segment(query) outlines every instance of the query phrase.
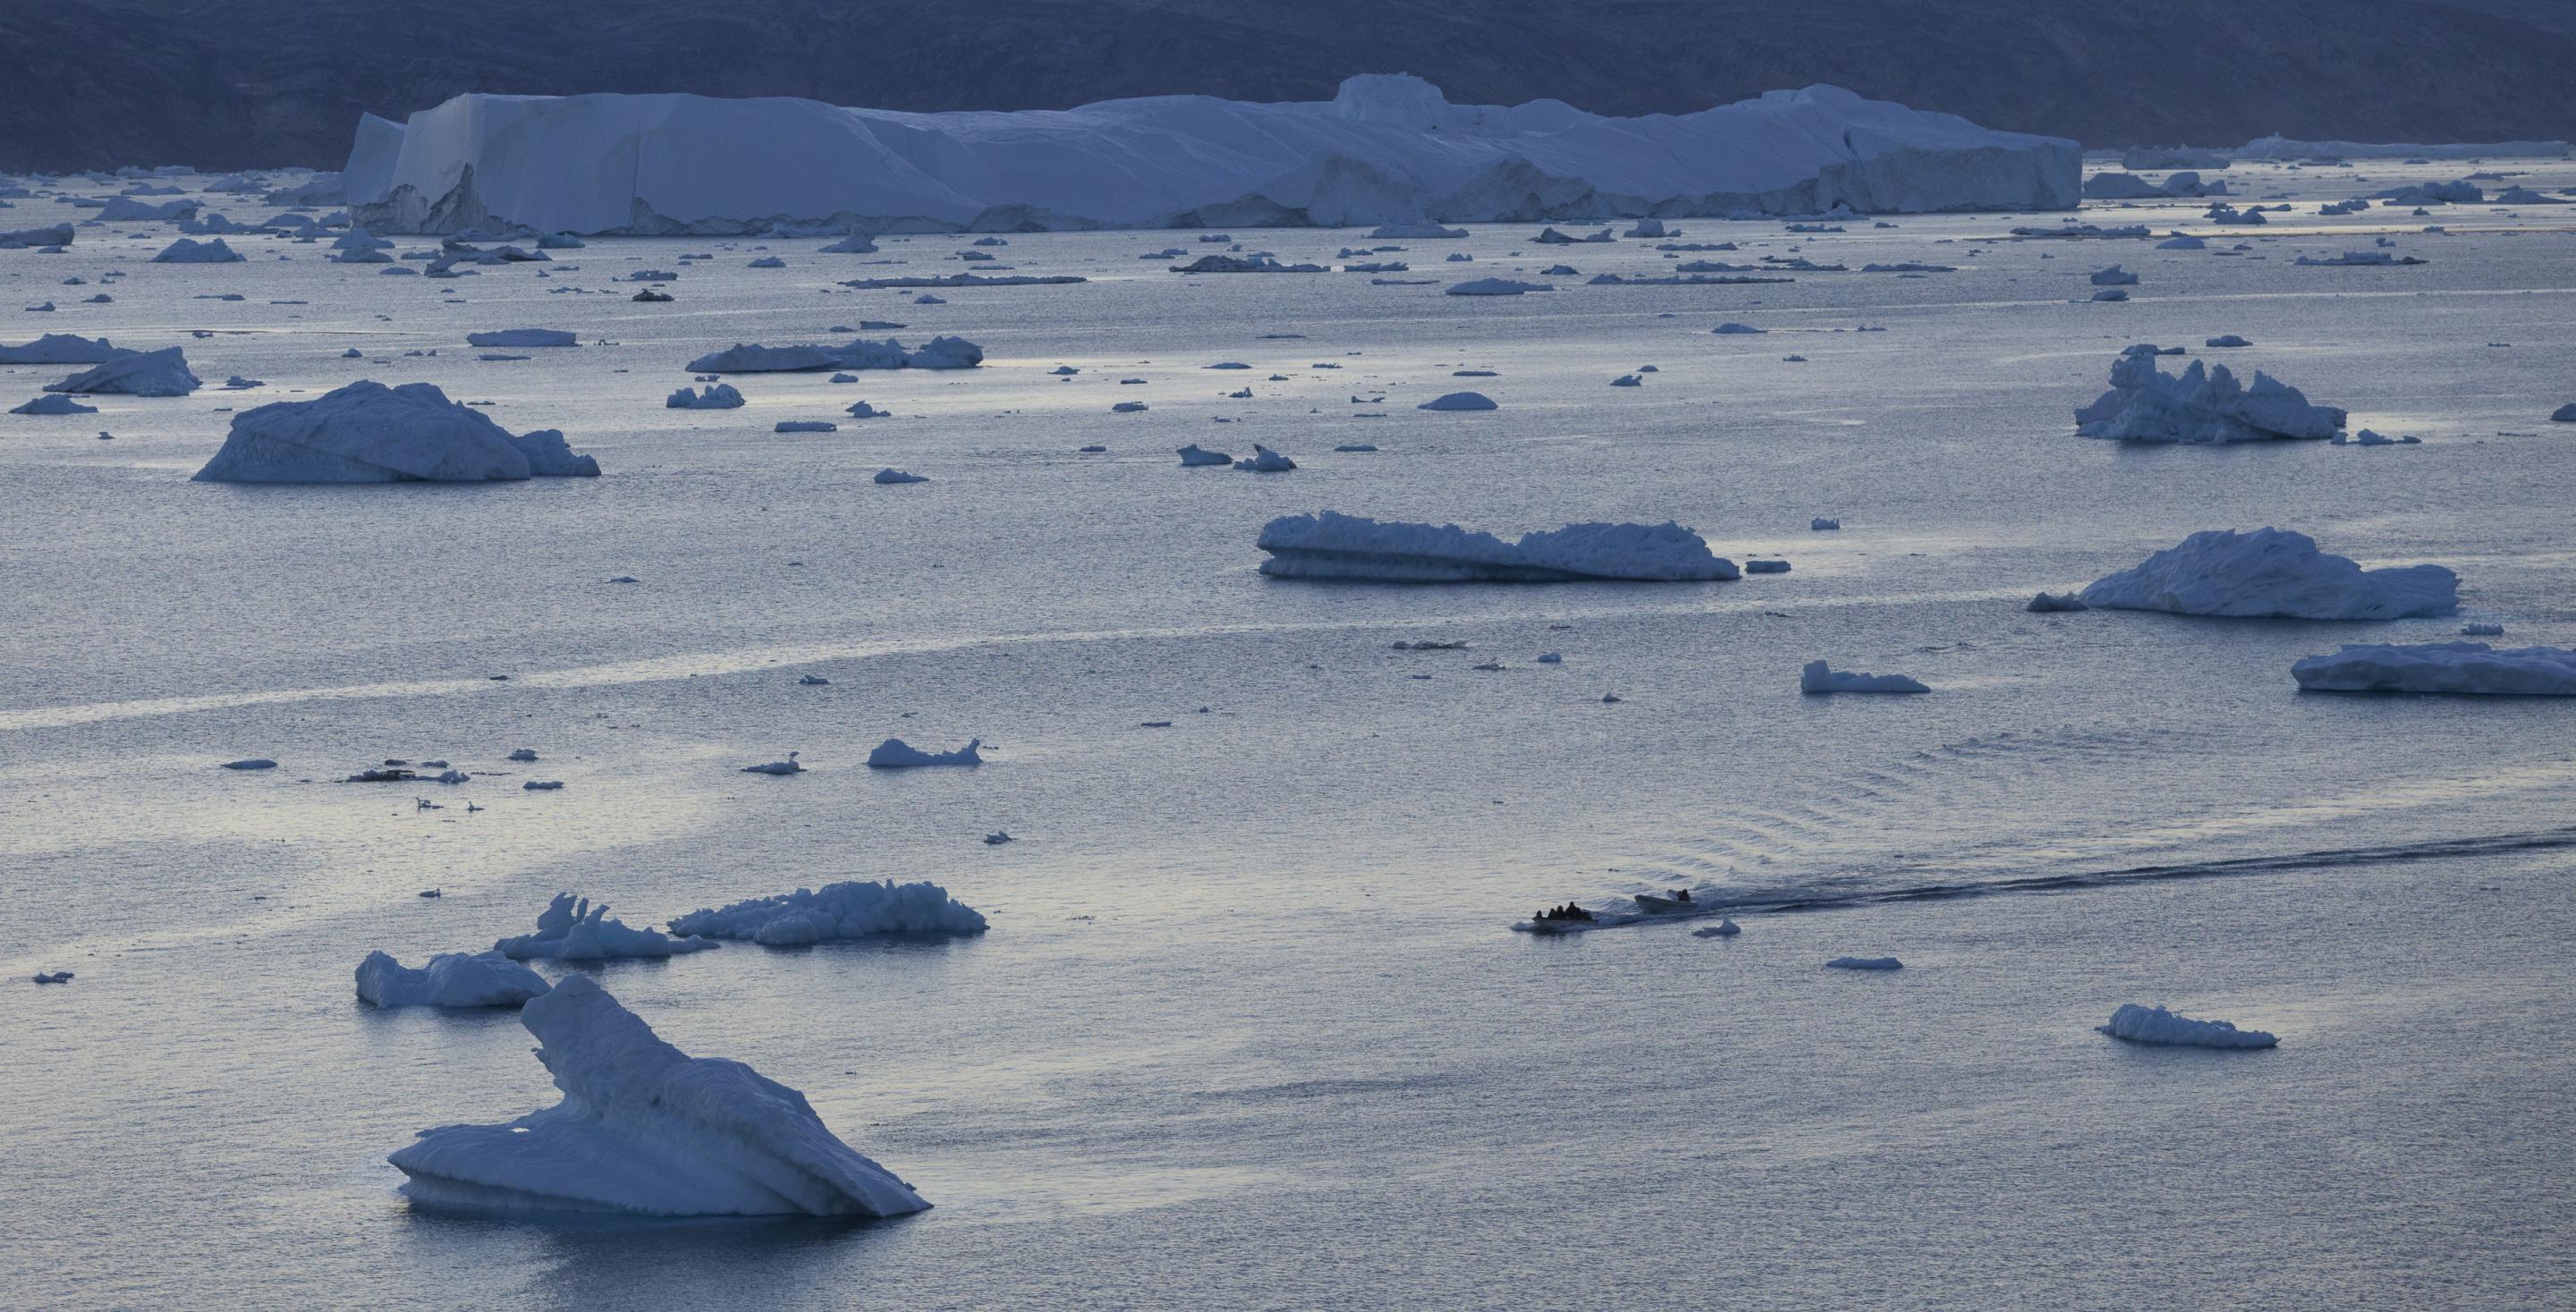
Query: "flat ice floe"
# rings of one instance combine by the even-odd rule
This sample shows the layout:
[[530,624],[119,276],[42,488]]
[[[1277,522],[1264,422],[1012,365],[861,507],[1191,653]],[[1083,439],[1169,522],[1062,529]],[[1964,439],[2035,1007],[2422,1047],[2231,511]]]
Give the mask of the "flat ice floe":
[[1895,971],[1903,968],[1900,959],[1893,957],[1882,957],[1868,958],[1845,956],[1831,959],[1824,963],[1827,968],[1862,971]]
[[1276,518],[1264,527],[1256,545],[1271,556],[1260,565],[1261,573],[1281,577],[1417,582],[1547,582],[1607,580],[1674,582],[1737,579],[1741,573],[1732,561],[1714,555],[1700,535],[1671,521],[1661,525],[1584,523],[1524,535],[1516,543],[1449,524],[1437,525],[1377,520],[1327,511]]
[[2446,567],[2429,564],[2366,570],[2349,558],[2322,552],[2308,535],[2266,527],[2246,534],[2227,529],[2198,532],[2130,569],[2111,574],[2087,586],[2079,596],[2088,606],[2204,616],[2294,618],[2320,620],[2382,620],[2455,614],[2458,576]]
[[572,453],[559,430],[512,434],[477,410],[450,400],[434,384],[416,383],[392,387],[363,379],[310,401],[273,403],[235,415],[225,444],[195,476],[196,481],[292,484],[515,481],[536,477],[595,477],[600,472],[594,459]]
[[1810,694],[1851,693],[1906,694],[1929,693],[1929,687],[1914,679],[1900,675],[1880,675],[1863,672],[1840,672],[1832,670],[1826,660],[1808,662],[1803,668],[1800,683],[1800,692]]
[[2305,657],[2293,663],[2292,673],[2301,688],[2314,691],[2576,696],[2576,651],[2543,646],[2499,650],[2479,642],[2445,642],[2424,644],[2346,644],[2337,653]]
[[669,924],[675,933],[731,940],[747,940],[767,946],[793,946],[885,936],[963,936],[986,932],[986,918],[949,895],[942,886],[927,881],[901,884],[890,881],[841,881],[816,890],[800,888],[790,894],[746,900],[674,918]]
[[560,1103],[500,1125],[451,1125],[429,1130],[387,1159],[408,1176],[403,1193],[432,1205],[534,1212],[601,1212],[661,1216],[788,1215],[884,1217],[918,1212],[930,1206],[908,1185],[834,1136],[800,1093],[732,1060],[690,1057],[664,1040],[589,977],[575,974],[524,1007],[520,1020],[541,1044],[537,1054],[564,1095]]
[[562,892],[539,917],[534,933],[497,940],[494,949],[513,960],[546,959],[585,961],[631,958],[655,959],[715,948],[719,945],[711,939],[684,936],[675,938],[651,929],[636,929],[606,917],[608,907]]
[[2130,1003],[2118,1007],[2107,1024],[2097,1028],[2103,1033],[2122,1040],[2146,1044],[2198,1046],[2218,1048],[2267,1048],[2277,1046],[2278,1038],[2269,1032],[2239,1029],[2230,1022],[2195,1020],[2162,1008]]
[[775,348],[757,344],[741,344],[691,360],[686,367],[693,374],[764,372],[817,372],[829,370],[914,369],[938,370],[974,368],[982,363],[983,351],[976,343],[952,336],[938,336],[914,350],[907,350],[895,339],[873,342],[862,340],[836,346],[799,345]]
[[436,954],[420,969],[405,968],[388,953],[373,951],[362,961],[355,973],[357,997],[382,1009],[413,1006],[472,1007],[518,1006],[550,990],[543,977],[498,952]]
[[571,331],[531,328],[468,333],[467,340],[469,345],[477,347],[502,348],[566,348],[578,346],[578,336]]
[[838,231],[1386,224],[1391,235],[1442,222],[1854,211],[2074,208],[2079,198],[2081,151],[2073,141],[2005,132],[1820,85],[1682,115],[1608,119],[1548,99],[1510,108],[1451,104],[1432,84],[1400,74],[1348,78],[1331,101],[1262,104],[1186,95],[1114,100],[1059,111],[919,113],[847,108],[788,98],[724,99],[681,94],[540,96],[465,94],[397,123],[363,117],[345,175],[355,220],[376,231],[423,232],[509,225],[577,233],[736,233],[786,228]]
[[2164,375],[2157,366],[2154,346],[2133,346],[2123,351],[2112,367],[2110,390],[2076,413],[2080,434],[2087,437],[2118,440],[2201,444],[2296,439],[2330,439],[2343,427],[2347,415],[2343,409],[2309,404],[2302,393],[2258,371],[2251,387],[2242,386],[2226,366],[2210,367],[2196,360],[2180,376]]

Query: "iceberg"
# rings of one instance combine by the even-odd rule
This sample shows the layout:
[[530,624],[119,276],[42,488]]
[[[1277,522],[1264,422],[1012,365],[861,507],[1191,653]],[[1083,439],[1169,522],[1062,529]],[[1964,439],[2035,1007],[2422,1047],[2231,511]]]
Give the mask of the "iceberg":
[[354,219],[375,231],[438,232],[509,225],[572,233],[723,234],[789,230],[983,230],[1385,224],[1391,234],[1431,221],[1560,221],[1648,216],[2074,208],[2079,198],[2081,151],[2074,141],[2006,132],[1817,84],[1689,114],[1610,119],[1546,99],[1512,108],[1450,104],[1437,87],[1409,75],[1352,76],[1330,101],[1261,104],[1179,95],[1107,101],[1059,111],[919,113],[842,107],[789,98],[729,99],[683,94],[461,95],[395,123],[362,119],[343,178]]
[[1808,662],[1802,669],[1800,692],[1808,694],[1852,693],[1909,694],[1929,693],[1929,687],[1907,676],[1833,671],[1824,659]]
[[1271,473],[1293,471],[1298,467],[1291,458],[1260,444],[1256,444],[1254,456],[1232,462],[1232,467],[1238,471]]
[[2196,360],[2180,376],[2164,375],[2157,366],[2154,346],[2133,346],[2124,350],[2111,369],[2111,390],[2076,412],[2079,434],[2092,438],[2197,444],[2299,439],[2330,439],[2346,422],[2345,410],[2308,404],[2304,394],[2258,371],[2251,387],[2242,386],[2225,366],[2210,367]]
[[100,413],[97,407],[85,405],[66,394],[49,393],[34,398],[7,412],[14,415],[41,416],[59,416]]
[[728,409],[741,407],[745,403],[741,392],[729,384],[715,382],[694,392],[684,385],[666,397],[666,408],[689,409]]
[[420,1006],[459,1007],[499,1007],[520,1005],[549,991],[550,986],[542,977],[498,952],[437,954],[421,969],[406,968],[385,951],[371,951],[356,970],[356,991],[359,999],[381,1008]]
[[1550,582],[1612,580],[1666,582],[1729,580],[1741,577],[1735,563],[1713,554],[1700,535],[1669,521],[1662,525],[1578,523],[1557,530],[1528,533],[1515,542],[1458,527],[1377,520],[1327,512],[1274,518],[1261,531],[1256,546],[1268,555],[1259,572],[1276,577],[1416,582]]
[[[1228,466],[1234,463],[1234,458],[1227,453],[1204,449],[1193,443],[1176,449],[1183,467],[1205,467]],[[1132,406],[1139,410],[1144,408],[1143,403],[1126,402],[1112,408],[1117,409]]]
[[950,896],[942,886],[927,881],[899,884],[890,880],[836,882],[817,891],[800,888],[791,894],[751,899],[674,918],[669,924],[674,933],[756,943],[767,946],[794,946],[886,936],[965,936],[986,932],[986,917]]
[[2076,593],[2055,594],[2042,590],[2024,608],[2030,612],[2045,613],[2079,612],[2089,610],[2090,606]]
[[1545,292],[1555,290],[1551,285],[1497,277],[1491,277],[1454,284],[1445,289],[1444,294],[1454,296],[1515,296],[1530,292]]
[[63,247],[70,245],[74,238],[74,227],[67,223],[50,227],[8,231],[0,231],[0,249]]
[[716,948],[715,940],[697,937],[671,937],[651,929],[635,929],[607,917],[608,904],[592,905],[586,898],[577,900],[573,893],[560,893],[537,919],[534,933],[497,940],[493,949],[514,961],[537,959],[584,961],[633,958],[656,959]]
[[2475,641],[2420,644],[2347,644],[2334,654],[2305,657],[2293,663],[2291,673],[2302,689],[2316,691],[2555,696],[2576,696],[2576,651],[2542,646],[2500,650]]
[[476,409],[449,400],[435,384],[415,383],[392,387],[362,379],[310,401],[273,403],[234,415],[225,444],[194,477],[195,481],[293,484],[516,481],[536,477],[596,477],[600,471],[594,458],[573,454],[559,430],[539,430],[515,436]]
[[2098,1027],[2100,1032],[2122,1040],[2146,1044],[2195,1046],[2238,1049],[2268,1048],[2277,1046],[2278,1038],[2269,1032],[2239,1029],[2230,1022],[2193,1020],[2160,1006],[2152,1007],[2130,1003],[2117,1007],[2108,1024]]
[[1466,411],[1492,411],[1498,408],[1497,403],[1480,393],[1469,391],[1462,391],[1443,395],[1416,406],[1418,410],[1459,412]]
[[919,483],[930,481],[927,477],[890,467],[879,469],[871,478],[874,483],[880,485],[895,485]]
[[871,751],[865,763],[868,767],[882,769],[951,766],[981,766],[980,738],[972,738],[964,747],[948,752],[926,752],[911,746],[899,738],[889,738]]
[[107,338],[89,339],[69,334],[45,334],[33,341],[18,345],[0,344],[0,365],[99,364],[129,351],[114,347]]
[[860,340],[837,346],[801,345],[781,347],[737,343],[729,349],[698,357],[685,366],[691,373],[804,372],[910,368],[936,370],[977,368],[984,355],[978,344],[953,336],[940,336],[909,352],[894,338],[879,342]]
[[219,236],[202,243],[187,237],[180,237],[150,259],[154,263],[211,263],[242,262],[244,257],[230,248]]
[[554,348],[579,346],[577,335],[569,331],[546,329],[526,328],[469,333],[466,338],[470,346],[496,348]]
[[671,1216],[784,1215],[886,1217],[918,1212],[930,1206],[905,1183],[834,1136],[800,1093],[732,1060],[690,1057],[666,1041],[588,976],[573,975],[522,1009],[521,1023],[541,1042],[537,1054],[564,1097],[555,1105],[501,1125],[451,1125],[428,1130],[387,1159],[408,1177],[401,1190],[417,1202],[481,1209]]
[[169,347],[154,352],[121,351],[91,369],[45,386],[44,391],[74,394],[117,394],[150,397],[174,397],[187,395],[203,384],[188,368],[182,348]]
[[2100,578],[2082,591],[2079,598],[2090,606],[2203,616],[2297,618],[2319,620],[2382,620],[2455,614],[2458,576],[2447,568],[2430,564],[2365,570],[2351,559],[2322,552],[2308,535],[2268,527],[2247,534],[2223,529],[2195,533],[2176,546],[2156,553],[2138,566]]

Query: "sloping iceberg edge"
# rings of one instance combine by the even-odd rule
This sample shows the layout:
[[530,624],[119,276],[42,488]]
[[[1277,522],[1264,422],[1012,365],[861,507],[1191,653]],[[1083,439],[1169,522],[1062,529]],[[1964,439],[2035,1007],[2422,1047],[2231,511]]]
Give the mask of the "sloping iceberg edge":
[[360,122],[344,177],[352,213],[370,231],[420,233],[515,225],[543,232],[663,235],[803,231],[974,231],[1568,220],[1772,213],[2073,209],[2079,201],[2081,148],[2065,139],[1989,130],[1968,121],[1815,84],[1686,115],[1610,119],[1546,99],[1514,107],[1452,105],[1432,84],[1403,73],[1350,77],[1331,101],[1258,104],[1195,95],[1119,99],[1058,111],[907,113],[783,98],[730,99],[681,94],[461,95],[397,123],[369,114]]

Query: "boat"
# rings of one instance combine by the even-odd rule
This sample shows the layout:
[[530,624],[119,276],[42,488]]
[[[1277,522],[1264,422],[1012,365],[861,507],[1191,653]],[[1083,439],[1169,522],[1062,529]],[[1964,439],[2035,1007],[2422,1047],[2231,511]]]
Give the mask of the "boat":
[[1691,899],[1688,889],[1672,891],[1671,895],[1636,894],[1634,900],[1641,911],[1653,915],[1664,915],[1700,911],[1707,908]]

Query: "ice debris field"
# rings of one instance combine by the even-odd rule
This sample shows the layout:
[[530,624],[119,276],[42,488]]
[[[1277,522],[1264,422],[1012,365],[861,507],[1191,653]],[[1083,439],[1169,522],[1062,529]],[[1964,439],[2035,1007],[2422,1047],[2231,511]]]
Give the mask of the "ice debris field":
[[[1890,1223],[1819,1201],[1876,1195],[1836,1147],[1760,1161],[1732,1138],[1871,1143],[1961,1183],[1907,1223],[1956,1252],[2021,1224],[1999,1137],[2054,1115],[2087,1198],[2166,1188],[2245,1146],[2352,1118],[2399,1117],[2378,1062],[2503,1127],[2524,1161],[2558,1160],[2527,1083],[2447,1083],[2482,1039],[2437,999],[2488,996],[2520,1025],[2550,993],[2576,702],[2566,516],[2576,465],[2576,166],[2548,142],[2495,153],[2284,142],[2166,168],[1813,87],[1672,118],[1454,104],[1419,80],[1370,76],[1305,105],[1156,97],[1040,114],[917,114],[676,95],[473,96],[362,128],[347,171],[0,178],[0,556],[19,615],[0,647],[0,850],[45,896],[0,950],[29,986],[0,1088],[19,1107],[98,1106],[133,1147],[41,1110],[13,1182],[57,1203],[26,1234],[105,1216],[136,1244],[188,1244],[218,1193],[172,1164],[233,1121],[295,1119],[298,1147],[227,1167],[230,1190],[302,1198],[210,1268],[218,1289],[303,1248],[355,1281],[410,1242],[482,1302],[509,1303],[560,1272],[542,1231],[401,1228],[424,1212],[895,1219],[789,1275],[933,1304],[954,1261],[1146,1259],[1185,1201],[1233,1270],[1345,1242],[1394,1271],[1428,1251],[1491,1254],[1449,1216],[1611,1251],[1645,1181],[1700,1194],[1696,1152],[1728,1152],[1727,1223],[1806,1246]],[[2152,1175],[2090,1147],[2106,1119],[2185,1152]],[[2271,1178],[2222,1182],[2249,1216],[2283,1205]],[[1198,1274],[1173,1298],[1239,1304],[1246,1289]],[[2412,1243],[2342,1216],[2338,1243]],[[702,1296],[721,1265],[657,1268]],[[115,1197],[61,1163],[109,1159]]]

